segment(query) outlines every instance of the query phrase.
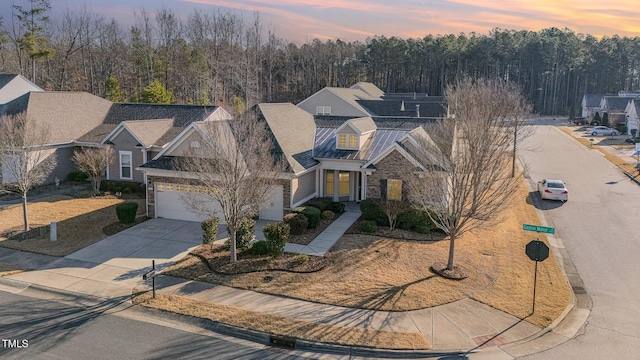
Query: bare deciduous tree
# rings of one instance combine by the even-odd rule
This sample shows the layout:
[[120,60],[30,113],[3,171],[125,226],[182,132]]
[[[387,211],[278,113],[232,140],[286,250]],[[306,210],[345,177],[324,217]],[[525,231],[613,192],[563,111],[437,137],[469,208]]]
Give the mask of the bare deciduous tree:
[[190,209],[213,218],[220,216],[210,204],[218,203],[229,233],[231,245],[230,259],[232,263],[237,261],[236,244],[236,232],[242,220],[258,215],[259,210],[270,198],[271,190],[277,181],[277,177],[284,169],[283,161],[274,155],[273,143],[270,139],[264,123],[258,120],[255,115],[248,113],[230,121],[212,122],[203,122],[196,125],[203,140],[186,155],[176,160],[176,166],[183,172],[185,182],[202,186],[197,197],[193,193],[183,199]]
[[94,195],[99,195],[100,190],[102,175],[106,170],[108,166],[112,163],[114,157],[114,153],[111,146],[106,145],[100,148],[83,148],[75,152],[72,159],[78,170],[86,173],[90,180],[92,185]]
[[413,201],[422,209],[428,211],[435,225],[448,235],[450,242],[449,255],[444,274],[456,276],[454,261],[456,239],[468,231],[493,224],[500,219],[501,212],[508,207],[520,180],[520,176],[510,176],[512,153],[517,138],[514,119],[523,119],[528,108],[517,90],[508,83],[498,80],[477,80],[465,79],[448,88],[446,92],[451,112],[456,117],[450,117],[429,128],[429,138],[418,138],[420,147],[414,154],[422,164],[427,164],[430,170],[414,172],[407,182]]
[[32,187],[41,183],[55,166],[56,162],[54,150],[47,147],[49,136],[49,130],[46,125],[35,121],[27,121],[26,113],[22,113],[0,117],[0,164],[4,174],[9,175],[10,179],[3,179],[3,182],[12,183],[7,187],[11,191],[21,194],[23,206],[24,228],[25,234],[29,229],[29,225],[27,209],[27,194]]

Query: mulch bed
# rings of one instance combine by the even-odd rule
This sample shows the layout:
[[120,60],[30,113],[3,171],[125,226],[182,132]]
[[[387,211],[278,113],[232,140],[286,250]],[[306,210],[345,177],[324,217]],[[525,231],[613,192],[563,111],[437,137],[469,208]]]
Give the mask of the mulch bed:
[[366,233],[361,231],[362,224],[366,221],[361,216],[346,232],[346,234],[355,234],[372,235],[386,238],[407,240],[424,241],[437,241],[445,239],[446,235],[442,232],[433,230],[427,234],[423,234],[408,230],[404,230],[397,228],[392,230],[388,227],[378,226],[376,232],[372,233]]
[[113,223],[102,228],[103,233],[110,236],[129,228],[139,224],[150,219],[151,218],[149,218],[145,216],[138,216],[133,223],[125,224],[118,222]]
[[203,245],[191,252],[190,255],[197,257],[207,265],[212,272],[223,275],[232,275],[266,271],[282,271],[298,273],[308,273],[320,271],[330,264],[330,260],[324,257],[311,256],[296,254],[290,254],[286,253],[276,258],[270,256],[245,254],[238,254],[236,263],[230,263],[230,251],[222,250],[220,246],[212,249],[207,245]]
[[12,240],[19,241],[29,239],[40,238],[44,238],[48,236],[49,232],[50,225],[38,224],[30,224],[30,230],[25,234],[23,231],[23,226],[15,227],[8,230],[0,234],[0,237],[6,238],[8,240]]

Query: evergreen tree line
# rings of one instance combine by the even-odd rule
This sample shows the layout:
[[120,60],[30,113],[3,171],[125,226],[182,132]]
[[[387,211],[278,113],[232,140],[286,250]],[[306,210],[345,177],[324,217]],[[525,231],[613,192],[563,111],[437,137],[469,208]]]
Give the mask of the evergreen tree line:
[[49,19],[49,0],[26,0],[27,6],[13,6],[13,19],[3,19],[0,40],[0,72],[20,73],[47,90],[86,91],[114,101],[180,103],[222,105],[234,112],[259,102],[299,102],[325,86],[347,87],[359,81],[370,81],[386,92],[417,92],[441,96],[446,85],[465,76],[506,79],[517,83],[537,113],[578,115],[583,93],[613,93],[640,88],[640,37],[606,36],[600,39],[590,35],[577,34],[569,29],[548,28],[537,32],[494,29],[489,34],[427,35],[422,39],[376,36],[365,41],[314,40],[301,44],[285,41],[277,35],[271,26],[265,26],[258,12],[249,21],[236,12],[224,10],[195,10],[183,19],[166,7],[152,14],[144,10],[135,11],[134,25],[129,28],[85,10],[78,12],[68,11],[59,18]]

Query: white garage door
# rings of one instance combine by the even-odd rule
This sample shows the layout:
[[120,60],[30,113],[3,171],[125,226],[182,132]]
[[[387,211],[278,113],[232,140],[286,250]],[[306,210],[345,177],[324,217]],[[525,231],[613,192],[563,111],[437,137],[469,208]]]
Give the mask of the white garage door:
[[278,221],[283,221],[283,186],[274,186],[271,190],[270,198],[260,211],[260,219]]
[[186,204],[184,200],[191,199],[198,200],[198,203],[204,204],[219,215],[215,217],[220,218],[220,224],[225,223],[218,203],[213,201],[210,197],[200,193],[203,189],[199,187],[167,183],[156,183],[156,217],[200,222],[209,217],[195,211]]

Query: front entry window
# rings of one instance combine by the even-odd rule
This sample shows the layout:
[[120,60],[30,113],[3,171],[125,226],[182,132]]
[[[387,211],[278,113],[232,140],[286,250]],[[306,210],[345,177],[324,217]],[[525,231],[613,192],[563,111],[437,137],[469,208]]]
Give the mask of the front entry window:
[[326,174],[326,195],[334,195],[334,175],[333,171],[328,171]]
[[350,193],[350,173],[348,172],[340,172],[339,175],[339,195],[342,196],[348,196]]

